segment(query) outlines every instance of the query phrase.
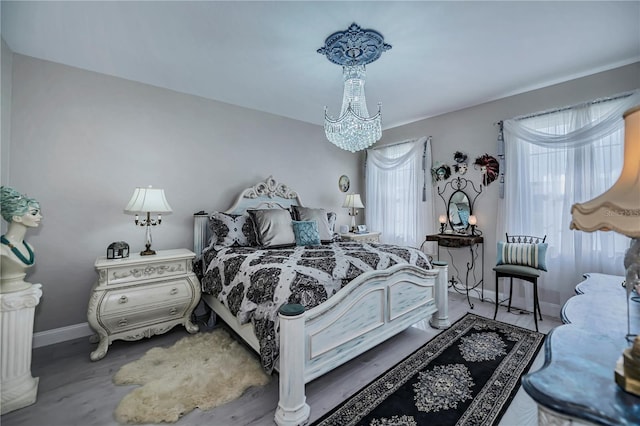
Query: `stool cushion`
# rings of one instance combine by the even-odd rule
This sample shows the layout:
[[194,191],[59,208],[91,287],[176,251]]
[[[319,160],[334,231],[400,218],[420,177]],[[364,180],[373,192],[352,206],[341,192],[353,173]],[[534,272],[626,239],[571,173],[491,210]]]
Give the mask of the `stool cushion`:
[[500,273],[507,274],[518,275],[530,277],[540,277],[540,270],[528,266],[508,264],[494,266],[493,270]]

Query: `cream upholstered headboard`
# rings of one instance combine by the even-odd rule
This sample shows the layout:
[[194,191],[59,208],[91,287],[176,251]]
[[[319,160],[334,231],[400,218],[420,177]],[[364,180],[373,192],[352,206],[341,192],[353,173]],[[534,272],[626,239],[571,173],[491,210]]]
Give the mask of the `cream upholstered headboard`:
[[[277,182],[271,175],[263,181],[243,190],[230,208],[223,212],[233,214],[242,214],[248,209],[257,209],[276,208],[287,209],[294,205],[303,206],[299,195],[285,184]],[[206,247],[210,238],[208,222],[209,213],[202,211],[194,214],[194,251],[198,257]]]

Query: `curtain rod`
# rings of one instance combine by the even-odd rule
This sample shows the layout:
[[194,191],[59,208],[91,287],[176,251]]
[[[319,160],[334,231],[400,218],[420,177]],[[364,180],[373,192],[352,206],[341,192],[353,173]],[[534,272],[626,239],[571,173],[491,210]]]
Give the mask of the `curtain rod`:
[[[415,139],[410,139],[408,140],[407,140],[390,144],[381,145],[376,147],[372,148],[374,150],[387,148],[389,147],[401,145],[414,142],[417,140]],[[428,136],[426,141],[431,140],[432,136]]]
[[[551,114],[568,110],[584,104],[595,105],[601,103],[607,102],[624,98],[628,97],[634,94],[636,90],[628,92],[604,98],[600,98],[592,101],[585,102],[563,107],[550,110],[543,111],[531,114],[518,116],[511,118],[516,121],[532,118]],[[502,123],[502,121],[498,122],[493,125],[498,125]]]

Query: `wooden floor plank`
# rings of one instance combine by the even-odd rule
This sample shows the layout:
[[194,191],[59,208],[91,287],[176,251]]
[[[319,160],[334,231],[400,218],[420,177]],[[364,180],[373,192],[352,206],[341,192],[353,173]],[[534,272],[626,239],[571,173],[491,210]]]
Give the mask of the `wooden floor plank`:
[[[39,348],[33,351],[32,375],[39,378],[38,398],[35,404],[1,416],[1,426],[64,426],[75,425],[118,426],[112,414],[120,400],[136,386],[114,386],[112,377],[122,365],[137,359],[150,349],[157,346],[170,346],[188,333],[182,328],[178,327],[166,334],[135,342],[116,341],[111,345],[105,358],[96,362],[89,361],[89,353],[96,347],[85,338]],[[420,323],[346,364],[308,384],[306,388],[307,400],[311,408],[311,422],[317,419],[428,341],[439,332],[424,323]],[[196,409],[179,420],[177,426],[213,425],[218,426],[273,425],[273,417],[278,398],[277,375],[265,387],[249,389],[240,399],[205,412]],[[535,405],[521,390],[500,424],[506,426],[537,423]],[[450,292],[450,317],[453,323],[467,312],[492,318],[495,306],[491,303],[474,300],[475,309],[470,309],[464,296]],[[508,313],[505,308],[500,308],[497,320],[533,329],[532,314]],[[540,331],[546,333],[560,323],[559,319],[544,317],[544,321],[539,322]],[[543,359],[541,352],[532,369],[540,368]]]

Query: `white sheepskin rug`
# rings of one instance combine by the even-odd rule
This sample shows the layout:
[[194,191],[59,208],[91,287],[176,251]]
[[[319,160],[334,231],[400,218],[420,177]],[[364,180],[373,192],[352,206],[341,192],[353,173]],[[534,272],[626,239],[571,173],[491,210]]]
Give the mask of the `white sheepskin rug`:
[[240,397],[248,387],[266,385],[271,378],[263,371],[257,358],[221,329],[206,333],[200,333],[183,338],[168,348],[153,348],[138,360],[125,365],[114,375],[113,382],[118,385],[140,384],[141,386],[125,396],[118,406],[114,414],[117,421],[122,424],[129,423],[135,424],[169,422],[176,422],[180,417],[196,408],[206,410],[226,403]]

